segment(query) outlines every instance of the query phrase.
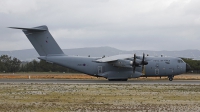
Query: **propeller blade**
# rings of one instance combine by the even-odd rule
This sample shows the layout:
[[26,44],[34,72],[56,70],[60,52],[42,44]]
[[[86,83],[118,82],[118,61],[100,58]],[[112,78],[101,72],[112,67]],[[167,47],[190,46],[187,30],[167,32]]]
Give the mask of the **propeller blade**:
[[135,73],[135,71],[136,67],[140,67],[141,64],[142,66],[142,71],[144,71],[144,65],[147,65],[149,63],[144,60],[145,58],[145,54],[143,52],[143,57],[141,62],[139,63],[136,62],[136,55],[135,53],[133,59],[132,63],[133,73]]
[[145,75],[145,66],[143,64],[142,69],[142,74]]
[[143,52],[143,60],[144,62],[145,55]]
[[144,74],[144,61],[145,55],[144,57],[145,54],[143,52],[142,64],[142,74]]
[[148,64],[149,63],[145,61],[145,54],[143,52],[142,64],[141,62],[142,66],[142,74],[145,75],[145,66],[143,66]]
[[133,69],[133,73],[135,73],[136,65],[136,54],[134,54],[134,59],[132,65]]
[[143,65],[147,65],[148,63],[149,62],[145,61],[145,54],[143,52],[143,56],[141,64]]
[[135,73],[135,68],[137,67],[133,66],[133,73]]

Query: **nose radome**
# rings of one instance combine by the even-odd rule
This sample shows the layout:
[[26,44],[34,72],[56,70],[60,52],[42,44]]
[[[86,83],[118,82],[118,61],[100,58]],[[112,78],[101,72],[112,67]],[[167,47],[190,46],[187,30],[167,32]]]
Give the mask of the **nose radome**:
[[189,72],[191,69],[190,65],[186,63],[186,72]]

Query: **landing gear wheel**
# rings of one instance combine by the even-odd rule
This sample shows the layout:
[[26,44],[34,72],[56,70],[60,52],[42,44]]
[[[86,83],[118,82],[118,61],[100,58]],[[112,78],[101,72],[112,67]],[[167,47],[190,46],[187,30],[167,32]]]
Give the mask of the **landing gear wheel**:
[[114,81],[114,79],[108,79],[108,81]]
[[127,81],[129,79],[108,79],[108,81]]
[[121,79],[121,81],[127,81],[129,79]]
[[169,81],[172,81],[173,80],[173,76],[168,76]]

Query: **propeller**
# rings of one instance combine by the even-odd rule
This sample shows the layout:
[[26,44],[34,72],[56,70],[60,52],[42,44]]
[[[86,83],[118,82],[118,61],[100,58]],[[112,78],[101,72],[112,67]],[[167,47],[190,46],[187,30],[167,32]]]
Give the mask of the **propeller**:
[[142,74],[145,74],[145,68],[144,67],[146,66],[143,66],[148,64],[147,60],[146,62],[145,59],[145,54],[143,52],[143,55],[141,63],[137,63],[136,60],[136,54],[134,54],[134,57],[132,63],[133,73],[135,73],[135,72],[136,67],[140,67],[138,66],[142,65]]
[[142,66],[142,74],[145,75],[145,66],[143,66],[148,64],[147,60],[146,62],[145,59],[145,54],[143,52],[143,56],[141,64]]
[[132,64],[133,69],[133,73],[135,73],[136,66],[139,66],[139,63],[136,62],[136,54],[134,54],[134,58]]
[[149,62],[145,61],[145,54],[143,52],[143,56],[142,60],[141,65],[147,65],[148,63]]

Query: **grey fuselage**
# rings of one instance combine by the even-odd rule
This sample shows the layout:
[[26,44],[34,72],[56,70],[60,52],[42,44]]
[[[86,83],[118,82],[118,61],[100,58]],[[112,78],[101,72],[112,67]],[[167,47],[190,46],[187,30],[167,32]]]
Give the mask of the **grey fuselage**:
[[[110,63],[99,63],[94,60],[96,60],[100,58],[90,57],[73,56],[61,55],[55,55],[57,56],[51,55],[53,56],[43,56],[38,58],[46,61],[67,67],[86,74],[99,77],[103,77],[109,79],[122,79],[135,78],[143,76],[145,77],[158,76],[173,76],[181,74],[186,72],[186,64],[183,60],[179,58],[169,57],[146,57],[146,61],[147,59],[149,64],[145,65],[145,74],[142,74],[142,67],[136,67],[136,71],[134,74],[132,67],[123,67],[115,66],[114,64]],[[120,64],[124,64],[122,61]]]

